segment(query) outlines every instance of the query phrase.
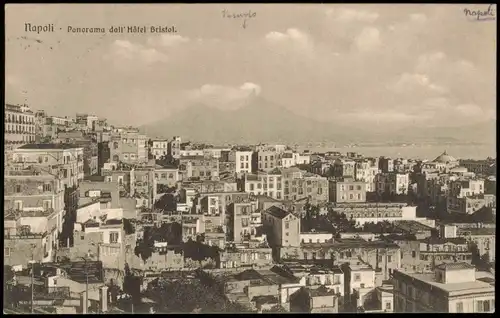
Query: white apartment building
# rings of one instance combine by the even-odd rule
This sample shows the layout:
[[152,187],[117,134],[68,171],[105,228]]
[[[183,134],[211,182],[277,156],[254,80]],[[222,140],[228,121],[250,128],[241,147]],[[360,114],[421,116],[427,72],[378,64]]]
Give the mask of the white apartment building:
[[235,167],[236,173],[251,173],[252,169],[252,156],[253,152],[251,151],[240,151],[234,150],[236,151],[231,151],[229,155],[229,161],[235,162]]
[[28,106],[15,105],[5,104],[4,131],[5,150],[10,150],[14,149],[24,144],[35,142],[35,116]]
[[161,140],[161,139],[157,140],[152,140],[151,150],[151,154],[153,155],[155,159],[159,159],[163,156],[167,156],[168,152],[168,147],[169,141],[165,139]]

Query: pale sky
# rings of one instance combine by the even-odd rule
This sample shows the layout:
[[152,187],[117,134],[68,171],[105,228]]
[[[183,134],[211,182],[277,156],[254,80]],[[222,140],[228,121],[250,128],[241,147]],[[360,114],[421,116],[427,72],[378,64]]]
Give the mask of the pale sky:
[[[238,107],[254,93],[294,112],[317,120],[347,123],[352,122],[365,127],[372,124],[390,127],[402,127],[406,125],[456,126],[496,119],[496,21],[474,21],[464,15],[464,9],[486,10],[489,5],[425,5],[263,4],[131,4],[124,5],[102,4],[55,4],[33,5],[11,4],[6,6],[6,102],[11,103],[28,103],[34,110],[43,109],[51,115],[74,116],[76,112],[87,112],[108,118],[110,123],[139,125],[158,120],[195,103],[231,110]],[[108,29],[112,26],[147,25],[175,26],[178,32],[174,34],[109,34]],[[25,33],[24,23],[41,24],[53,23],[56,27],[55,33]],[[232,13],[253,11],[257,16],[248,20],[244,29],[242,20],[222,18],[223,8]],[[66,29],[70,27],[104,27],[107,34],[69,34]]]

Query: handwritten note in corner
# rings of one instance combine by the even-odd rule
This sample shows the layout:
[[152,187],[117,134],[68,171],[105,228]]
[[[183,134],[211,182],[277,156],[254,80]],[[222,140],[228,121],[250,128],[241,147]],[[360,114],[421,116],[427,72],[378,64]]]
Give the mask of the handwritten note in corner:
[[237,20],[242,21],[242,26],[245,30],[247,27],[247,21],[256,18],[257,14],[257,13],[250,10],[247,12],[242,12],[234,13],[230,12],[226,9],[222,10],[222,17],[224,18],[233,19]]
[[490,4],[486,10],[472,10],[468,8],[464,8],[464,15],[474,21],[488,21],[495,20],[496,18],[496,11],[492,4]]

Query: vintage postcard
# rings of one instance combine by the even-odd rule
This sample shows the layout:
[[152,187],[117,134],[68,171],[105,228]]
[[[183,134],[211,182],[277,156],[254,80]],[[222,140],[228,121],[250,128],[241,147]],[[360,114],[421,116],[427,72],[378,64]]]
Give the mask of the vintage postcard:
[[496,160],[496,108],[497,6],[493,4],[9,4],[5,5],[4,204],[4,314],[203,313],[404,313],[408,312],[491,313],[495,310]]

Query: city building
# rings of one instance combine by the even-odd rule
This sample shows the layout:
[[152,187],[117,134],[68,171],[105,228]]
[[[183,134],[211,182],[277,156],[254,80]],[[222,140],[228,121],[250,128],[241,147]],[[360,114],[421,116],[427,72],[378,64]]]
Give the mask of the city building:
[[278,153],[274,151],[259,151],[253,153],[252,163],[253,163],[252,171],[256,172],[259,171],[271,171],[278,166]]
[[81,114],[77,113],[76,115],[76,119],[75,121],[77,126],[81,129],[87,131],[95,131],[96,125],[98,123],[99,119],[97,116],[88,114]]
[[162,157],[167,157],[168,153],[169,145],[169,141],[167,140],[152,140],[151,143],[150,153],[153,155],[155,159],[159,159]]
[[18,148],[13,151],[13,160],[12,164],[15,169],[25,169],[31,167],[35,167],[42,173],[57,175],[65,185],[69,187],[76,186],[84,179],[84,171],[83,148],[69,144],[28,144]]
[[399,271],[394,271],[394,312],[435,313],[494,313],[495,296],[494,277],[477,271],[472,265],[465,263],[450,263],[436,266],[434,272],[428,273],[407,273]]
[[362,181],[366,183],[366,192],[376,192],[375,178],[378,173],[380,173],[378,166],[374,166],[372,161],[366,160],[361,160],[363,161],[357,160],[355,166],[355,180]]
[[92,136],[81,131],[74,130],[76,131],[69,131],[59,132],[57,137],[56,142],[76,145],[83,148],[83,152],[84,174],[85,177],[95,175],[97,175],[99,170],[98,153],[98,145],[96,141]]
[[259,172],[255,174],[245,174],[242,179],[242,190],[252,195],[261,195],[268,196],[275,199],[279,200],[283,200],[284,196],[283,191],[283,179],[281,174],[278,170],[274,170],[269,172]]
[[252,151],[240,150],[232,150],[229,154],[229,160],[227,161],[235,162],[235,171],[237,174],[250,173],[252,172],[252,157],[253,153]]
[[496,196],[493,194],[480,194],[478,195],[473,195],[462,197],[456,197],[452,196],[448,197],[447,204],[447,213],[453,213],[468,214],[470,215],[486,207],[496,207]]
[[24,105],[15,105],[5,104],[4,131],[5,150],[10,150],[14,149],[22,145],[36,142],[35,141],[35,116],[28,106]]
[[181,156],[179,160],[179,172],[182,180],[218,180],[219,176],[219,163],[218,159],[212,157],[196,156]]
[[147,137],[139,133],[137,129],[128,128],[126,129],[116,129],[111,133],[110,142],[110,158],[112,162],[122,162],[128,164],[133,164],[146,163],[148,160],[148,155],[146,141],[147,143]]
[[293,200],[295,201],[303,199],[308,199],[312,204],[316,204],[329,201],[329,186],[328,179],[296,168],[280,169],[283,178],[284,186],[283,194],[284,200]]
[[346,178],[345,179],[336,181],[329,181],[329,201],[337,203],[352,202],[366,202],[366,188],[367,184],[363,181],[355,181],[354,179]]
[[380,173],[376,175],[375,180],[376,190],[379,195],[392,195],[390,196],[399,195],[404,195],[408,194],[408,190],[410,182],[409,178],[409,174],[402,174],[393,172],[391,173]]
[[262,224],[267,235],[268,241],[271,246],[300,246],[300,219],[292,214],[276,206],[273,206],[262,212]]
[[361,225],[367,222],[375,222],[373,223],[381,222],[385,220],[390,222],[402,220],[415,220],[419,221],[421,220],[425,221],[425,218],[418,218],[416,215],[416,206],[410,206],[406,203],[392,203],[367,202],[365,203],[336,203],[332,208],[333,211],[339,214],[344,213],[348,219],[353,219]]
[[334,161],[333,166],[333,176],[339,178],[355,178],[356,174],[355,169],[356,162],[354,160],[350,159],[339,158]]
[[181,142],[181,137],[179,136],[175,136],[169,141],[168,146],[168,153],[169,157],[174,159],[178,159],[180,158]]

